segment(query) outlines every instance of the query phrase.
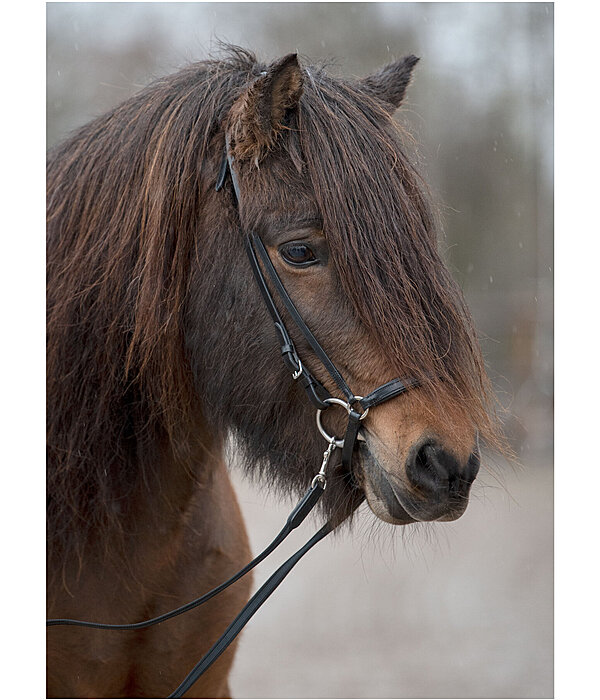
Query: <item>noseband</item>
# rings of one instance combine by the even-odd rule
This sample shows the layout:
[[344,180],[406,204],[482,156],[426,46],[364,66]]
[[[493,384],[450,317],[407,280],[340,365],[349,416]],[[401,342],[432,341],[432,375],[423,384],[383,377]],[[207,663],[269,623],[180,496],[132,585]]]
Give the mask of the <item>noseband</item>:
[[[340,448],[342,452],[342,466],[345,472],[352,476],[352,459],[362,420],[366,417],[370,409],[403,393],[420,383],[414,378],[394,379],[378,387],[365,396],[355,395],[341,374],[304,321],[280,279],[260,237],[249,231],[244,238],[246,250],[255,279],[262,297],[276,328],[284,363],[291,372],[293,380],[299,381],[316,410],[316,422],[318,430],[328,443],[319,471],[314,477],[307,491],[289,516],[283,528],[275,538],[257,557],[226,581],[202,596],[180,607],[152,619],[130,624],[110,624],[62,618],[46,620],[47,626],[67,625],[110,630],[138,630],[153,626],[193,609],[206,602],[244,576],[280,545],[291,532],[299,526],[319,501],[327,485],[326,469],[334,449]],[[190,672],[169,698],[181,698],[199,678],[220,656],[233,641],[249,620],[279,585],[300,559],[316,544],[337,526],[329,520],[310,540],[281,566],[275,572],[254,595],[218,640]],[[334,397],[313,375],[301,360],[276,305],[269,282],[291,318],[316,356],[328,373],[344,398]],[[322,424],[322,413],[335,405],[343,407],[348,412],[348,421],[344,437],[340,439],[327,433]],[[237,206],[241,207],[241,192],[227,135],[225,151],[216,186],[217,191],[221,190],[229,173],[233,186]]]

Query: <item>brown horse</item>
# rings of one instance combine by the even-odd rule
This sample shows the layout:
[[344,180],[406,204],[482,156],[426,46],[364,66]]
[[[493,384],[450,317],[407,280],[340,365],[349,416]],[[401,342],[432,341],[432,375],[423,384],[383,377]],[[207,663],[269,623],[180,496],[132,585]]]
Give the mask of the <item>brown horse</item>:
[[[437,252],[435,217],[424,185],[406,153],[404,135],[391,116],[403,99],[416,59],[412,55],[360,81],[333,79],[320,67],[301,67],[295,54],[265,66],[247,51],[231,48],[225,59],[198,63],[159,81],[81,129],[49,155],[48,171],[48,518],[48,615],[119,623],[143,620],[182,604],[217,585],[250,560],[248,540],[224,462],[226,436],[233,435],[245,469],[286,494],[304,492],[318,469],[326,445],[314,424],[314,410],[280,358],[276,333],[252,276],[242,241],[249,231],[258,232],[280,277],[306,322],[355,391],[364,395],[394,376],[414,376],[420,386],[372,409],[364,420],[350,475],[345,473],[336,451],[329,466],[329,485],[321,501],[323,517],[346,521],[364,497],[377,517],[394,524],[456,519],[464,511],[479,459],[476,438],[498,441],[480,349],[462,295]],[[112,632],[65,627],[48,631],[48,694],[61,697],[163,697],[173,690],[247,600],[251,582],[242,580],[200,609],[142,632]],[[227,697],[233,645],[190,691],[189,697]],[[244,202],[239,210],[230,182],[216,192],[226,135],[231,143]],[[302,336],[290,325],[298,353],[311,372],[335,396],[336,387]],[[329,432],[340,435],[343,410],[323,416]]]

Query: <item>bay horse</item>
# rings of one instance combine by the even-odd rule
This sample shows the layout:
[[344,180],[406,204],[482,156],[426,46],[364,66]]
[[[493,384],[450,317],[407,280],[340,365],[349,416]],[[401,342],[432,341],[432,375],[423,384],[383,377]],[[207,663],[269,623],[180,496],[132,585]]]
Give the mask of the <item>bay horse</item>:
[[[392,117],[402,102],[417,59],[410,55],[363,79],[334,79],[323,66],[302,65],[295,53],[265,65],[247,50],[231,46],[222,58],[196,63],[157,81],[105,115],[92,121],[50,152],[48,160],[48,386],[48,615],[120,623],[146,619],[182,604],[227,579],[251,558],[248,539],[226,466],[224,445],[232,436],[243,470],[285,495],[304,493],[321,461],[325,444],[315,425],[314,408],[279,356],[280,338],[257,287],[244,248],[251,234],[260,237],[268,260],[311,331],[359,397],[397,376],[414,378],[413,388],[360,415],[350,469],[335,449],[327,469],[328,486],[319,504],[321,515],[337,525],[349,521],[364,498],[376,517],[393,524],[453,520],[463,514],[479,464],[479,438],[495,445],[498,439],[489,385],[472,320],[461,293],[438,253],[436,216],[427,189],[410,158],[405,133]],[[251,580],[243,579],[201,608],[145,631],[124,633],[66,627],[47,630],[47,688],[50,697],[166,697],[217,638],[249,596]],[[228,677],[234,653],[233,643],[185,697],[229,697]],[[340,391],[302,332],[290,323],[291,338],[306,370],[333,397]],[[345,412],[335,409],[322,416],[324,435],[340,435]],[[236,173],[224,182],[225,146]],[[278,310],[289,321],[289,309]]]

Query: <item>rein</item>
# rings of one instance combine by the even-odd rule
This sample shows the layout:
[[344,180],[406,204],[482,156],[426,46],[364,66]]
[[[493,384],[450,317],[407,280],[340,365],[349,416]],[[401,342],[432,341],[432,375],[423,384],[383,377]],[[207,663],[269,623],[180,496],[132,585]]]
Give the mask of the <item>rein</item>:
[[[420,383],[414,378],[396,378],[376,388],[365,397],[354,394],[333,362],[319,343],[301,316],[280,279],[261,239],[256,233],[248,232],[244,239],[245,247],[256,283],[277,331],[283,361],[291,372],[293,380],[299,381],[316,410],[316,422],[318,430],[328,443],[320,468],[303,497],[290,514],[283,528],[269,545],[255,558],[230,578],[202,596],[180,607],[148,620],[129,624],[110,624],[63,618],[46,620],[46,626],[75,626],[111,630],[138,630],[150,627],[187,612],[208,601],[244,576],[274,551],[304,520],[320,499],[327,485],[326,469],[333,452],[339,447],[342,452],[342,468],[352,475],[352,459],[361,423],[372,408],[403,393]],[[168,698],[181,698],[230,645],[251,618],[305,554],[340,524],[328,521],[310,540],[277,569],[248,602],[219,639],[194,667]],[[344,397],[344,399],[334,397],[311,373],[301,361],[290,335],[280,314],[269,286],[269,282],[291,318]],[[348,412],[348,421],[344,437],[340,439],[327,433],[322,424],[321,413],[334,405],[342,406]],[[215,190],[219,192],[230,174],[237,206],[241,207],[241,191],[227,134],[224,154]]]

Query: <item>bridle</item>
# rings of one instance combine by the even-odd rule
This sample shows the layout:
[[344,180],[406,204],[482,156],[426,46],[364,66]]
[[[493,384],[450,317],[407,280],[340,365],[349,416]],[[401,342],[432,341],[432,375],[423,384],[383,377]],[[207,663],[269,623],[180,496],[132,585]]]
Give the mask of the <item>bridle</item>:
[[[46,620],[47,626],[69,625],[101,629],[124,630],[138,630],[153,626],[193,609],[206,602],[244,576],[278,547],[292,531],[299,526],[319,501],[327,485],[326,470],[333,451],[338,448],[342,450],[342,468],[352,476],[352,458],[362,420],[366,417],[370,409],[403,393],[419,384],[415,378],[393,379],[378,387],[363,397],[354,394],[341,374],[304,321],[280,279],[261,239],[256,233],[248,232],[244,238],[246,250],[255,279],[264,302],[276,328],[282,356],[295,381],[299,381],[316,410],[316,422],[318,430],[328,443],[320,468],[306,492],[289,516],[283,528],[271,543],[254,559],[229,579],[199,598],[155,618],[131,624],[109,624],[62,618]],[[285,562],[259,589],[212,647],[190,672],[169,698],[181,698],[233,641],[249,620],[279,585],[300,559],[316,544],[340,524],[328,521],[309,541]],[[329,374],[344,398],[334,397],[313,375],[301,360],[275,302],[269,283],[291,318],[317,358]],[[221,191],[229,173],[233,187],[237,208],[241,206],[241,191],[228,136],[215,190]],[[340,439],[327,433],[322,424],[322,413],[336,404],[347,411],[348,421],[344,437]],[[363,501],[364,496],[355,504],[355,508]]]
[[[342,450],[342,466],[350,474],[353,453],[361,422],[367,415],[370,409],[405,392],[419,383],[415,378],[396,378],[378,387],[365,397],[354,394],[340,372],[315,337],[297,309],[276,271],[261,238],[256,233],[250,232],[245,236],[245,246],[254,276],[265,304],[273,321],[279,338],[281,354],[286,365],[292,373],[292,378],[301,382],[309,400],[317,409],[316,426],[327,441]],[[301,361],[290,335],[276,305],[260,263],[264,268],[270,282],[291,318],[318,359],[327,371],[345,398],[335,398],[311,373]],[[333,405],[343,406],[349,415],[344,439],[331,437],[322,426],[321,413]],[[241,191],[228,135],[226,135],[225,151],[216,187],[217,192],[221,189],[229,172],[238,208],[242,204]],[[357,403],[361,410],[355,409]]]

